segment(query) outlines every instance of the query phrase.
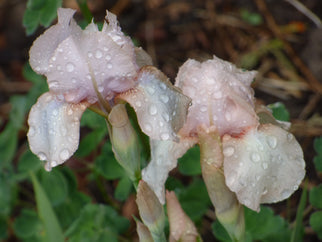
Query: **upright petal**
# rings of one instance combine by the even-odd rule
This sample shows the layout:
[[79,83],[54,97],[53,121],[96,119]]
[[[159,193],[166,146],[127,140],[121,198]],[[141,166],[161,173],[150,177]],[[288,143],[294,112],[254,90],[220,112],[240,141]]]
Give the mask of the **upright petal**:
[[44,74],[48,71],[49,61],[59,44],[65,39],[71,35],[75,35],[76,36],[81,34],[81,29],[72,18],[76,10],[70,9],[59,8],[57,12],[58,14],[58,23],[50,28],[43,34],[39,37],[36,40],[33,44],[30,50],[30,65],[36,72],[40,74]]
[[146,168],[142,170],[142,178],[153,190],[163,205],[165,201],[165,188],[164,186],[167,179],[170,171],[177,166],[177,159],[184,155],[188,149],[192,147],[198,140],[194,138],[182,140],[179,143],[168,140],[169,141],[162,141],[150,139],[151,156],[151,160]]
[[228,133],[234,135],[241,133],[246,128],[252,126],[256,126],[258,122],[256,114],[254,110],[254,100],[253,91],[250,86],[256,72],[243,71],[237,68],[231,63],[221,60],[214,56],[213,60],[209,60],[202,63],[194,60],[189,60],[183,64],[180,68],[177,76],[175,85],[182,89],[183,93],[192,99],[192,106],[190,107],[186,123],[181,132],[187,136],[192,135],[196,135],[198,126],[202,124],[209,126],[215,125],[221,135]]
[[154,67],[150,66],[145,66],[140,71],[137,79],[138,83],[134,88],[127,92],[119,94],[118,98],[122,99],[129,103],[133,107],[136,112],[139,124],[143,132],[153,139],[162,140],[171,140],[176,139],[176,134],[183,125],[185,121],[187,110],[190,103],[190,99],[181,93],[181,91],[174,87],[169,81],[164,74]]
[[75,104],[69,104],[64,102],[58,97],[48,92],[39,97],[37,103],[32,108],[29,115],[28,122],[29,126],[28,137],[31,151],[37,155],[40,160],[47,160],[46,169],[49,170],[53,167],[58,165],[69,159],[71,155],[75,152],[78,147],[79,141],[79,136],[80,118],[87,106],[87,103]]
[[246,206],[258,212],[260,203],[272,203],[280,201],[289,197],[298,187],[305,175],[305,164],[302,149],[292,134],[277,126],[270,124],[263,124],[257,129],[251,129],[242,137],[236,138],[226,135],[223,138],[224,168],[224,172],[227,186],[236,194],[239,201]]

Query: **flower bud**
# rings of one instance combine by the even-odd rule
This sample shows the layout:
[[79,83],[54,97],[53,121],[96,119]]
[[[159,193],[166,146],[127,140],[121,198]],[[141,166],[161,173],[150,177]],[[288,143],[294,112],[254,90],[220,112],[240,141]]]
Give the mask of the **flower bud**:
[[166,194],[167,205],[167,209],[170,227],[170,236],[169,241],[198,241],[197,238],[201,238],[200,237],[194,224],[191,220],[186,214],[181,207],[179,202],[174,192],[173,191],[171,192],[167,191]]
[[114,107],[109,115],[110,131],[110,137],[114,153],[117,160],[120,164],[126,171],[131,179],[134,181],[140,176],[140,156],[139,143],[137,135],[134,130],[128,117],[126,109],[124,104],[119,104]]
[[154,240],[155,241],[165,241],[164,229],[165,223],[165,216],[163,207],[159,201],[159,200],[155,194],[147,184],[147,183],[141,180],[138,186],[136,203],[137,203],[139,211],[141,218],[144,223],[149,229]]

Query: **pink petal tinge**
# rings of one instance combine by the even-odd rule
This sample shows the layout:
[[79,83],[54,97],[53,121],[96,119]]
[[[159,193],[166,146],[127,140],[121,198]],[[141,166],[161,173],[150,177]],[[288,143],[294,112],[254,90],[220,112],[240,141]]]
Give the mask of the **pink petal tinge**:
[[45,167],[48,170],[66,161],[75,152],[78,147],[79,141],[80,118],[87,107],[89,103],[69,104],[63,101],[63,97],[58,97],[48,92],[40,96],[36,104],[32,108],[29,114],[28,122],[29,126],[29,130],[27,135],[31,151],[38,156],[40,160],[47,160]]
[[214,56],[213,59],[201,63],[191,59],[185,62],[180,68],[177,76],[175,85],[182,89],[183,93],[192,99],[192,106],[190,107],[186,123],[182,130],[180,131],[181,135],[186,136],[196,135],[198,126],[202,124],[209,126],[215,126],[221,135],[228,133],[232,135],[241,133],[245,128],[258,125],[258,120],[254,108],[254,95],[250,85],[256,74],[256,71],[243,71],[237,68],[232,64],[222,60]]
[[274,203],[286,199],[297,189],[305,175],[305,164],[302,149],[292,134],[277,126],[270,124],[261,124],[258,129],[254,128],[250,130],[242,137],[234,138],[228,135],[223,136],[224,172],[227,186],[236,194],[239,201],[246,206],[258,212],[260,203]]

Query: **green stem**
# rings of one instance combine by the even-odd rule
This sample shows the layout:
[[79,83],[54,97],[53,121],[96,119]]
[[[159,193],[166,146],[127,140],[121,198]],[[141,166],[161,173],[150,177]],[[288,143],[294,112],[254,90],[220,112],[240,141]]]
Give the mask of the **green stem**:
[[77,0],[77,2],[79,6],[83,16],[85,20],[89,23],[92,21],[93,17],[88,7],[87,2],[86,0]]

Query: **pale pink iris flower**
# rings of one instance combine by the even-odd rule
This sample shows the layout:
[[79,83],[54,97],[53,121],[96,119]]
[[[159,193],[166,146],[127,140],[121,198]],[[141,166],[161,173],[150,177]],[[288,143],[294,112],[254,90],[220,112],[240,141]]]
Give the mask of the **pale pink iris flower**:
[[132,105],[137,114],[139,124],[144,132],[153,139],[168,140],[177,139],[176,134],[184,122],[190,99],[179,92],[167,79],[162,73],[152,66],[145,66],[151,63],[142,50],[134,46],[130,38],[122,33],[115,16],[108,12],[101,32],[95,23],[91,23],[83,31],[72,18],[76,10],[60,8],[58,12],[58,23],[50,28],[36,40],[30,50],[30,66],[38,73],[46,76],[50,91],[40,96],[36,104],[31,109],[28,120],[29,127],[28,138],[31,151],[37,155],[39,159],[47,161],[45,166],[47,170],[64,162],[71,157],[78,147],[80,122],[81,117],[85,109],[92,104],[99,103],[105,112],[109,112],[105,107],[112,107],[118,100],[123,99]]
[[144,180],[154,189],[161,202],[164,202],[164,184],[168,176],[168,172],[177,165],[177,161],[190,147],[199,142],[198,137],[198,130],[216,130],[221,138],[222,150],[224,158],[220,166],[224,173],[226,184],[230,190],[235,193],[239,202],[252,209],[258,211],[261,203],[274,203],[287,198],[297,189],[305,175],[305,164],[302,149],[292,134],[285,129],[289,124],[276,121],[267,109],[255,107],[254,91],[250,86],[256,74],[254,71],[244,71],[237,68],[232,64],[214,56],[213,59],[201,63],[191,59],[184,63],[178,73],[175,85],[181,89],[185,95],[189,96],[192,100],[185,125],[179,132],[180,142],[176,143],[171,141],[152,141],[152,158],[148,166],[142,171]]

